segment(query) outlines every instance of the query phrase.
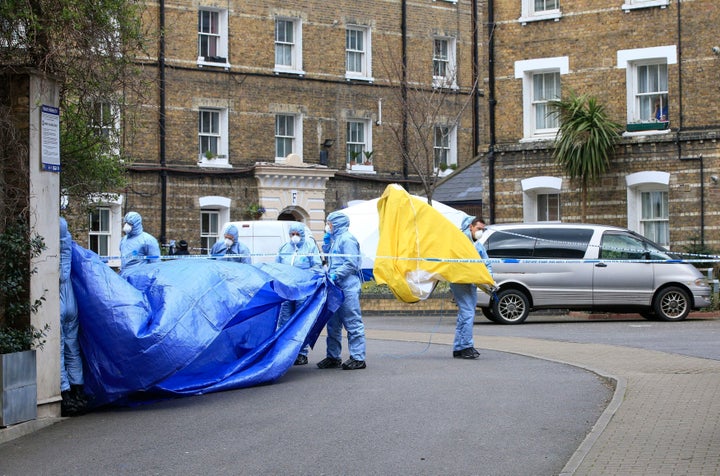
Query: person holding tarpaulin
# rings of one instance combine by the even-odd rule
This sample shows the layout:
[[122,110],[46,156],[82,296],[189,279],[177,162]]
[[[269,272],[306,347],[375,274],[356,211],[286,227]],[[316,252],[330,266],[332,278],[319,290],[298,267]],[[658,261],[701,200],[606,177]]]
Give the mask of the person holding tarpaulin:
[[[451,283],[449,285],[458,307],[455,336],[453,346],[453,357],[464,359],[477,359],[481,354],[474,348],[473,329],[477,300],[477,288],[475,284]],[[485,261],[488,271],[492,276],[492,269],[487,252],[479,240],[485,227],[485,222],[481,219],[469,215],[462,222],[460,229],[473,243],[481,258]]]
[[[341,306],[330,318],[327,324],[326,358],[316,364],[321,369],[334,368],[341,368],[345,370],[366,369],[365,354],[365,335],[359,300],[361,282],[360,278],[361,268],[360,248],[357,239],[348,231],[349,219],[346,214],[336,211],[328,214],[326,228],[326,237],[323,246],[328,262],[328,275],[330,280],[343,290],[344,298]],[[350,358],[343,363],[340,358],[342,347],[342,327],[346,328]]]
[[[276,262],[290,265],[302,269],[311,270],[317,273],[323,273],[322,263],[317,246],[313,239],[306,239],[305,232],[305,225],[301,223],[297,222],[290,225],[289,230],[290,241],[282,245],[279,250]],[[286,301],[282,303],[278,319],[278,329],[284,325],[288,320],[304,303],[305,299],[300,300]],[[309,347],[305,344],[300,351],[293,365],[304,365],[308,363],[308,359]]]

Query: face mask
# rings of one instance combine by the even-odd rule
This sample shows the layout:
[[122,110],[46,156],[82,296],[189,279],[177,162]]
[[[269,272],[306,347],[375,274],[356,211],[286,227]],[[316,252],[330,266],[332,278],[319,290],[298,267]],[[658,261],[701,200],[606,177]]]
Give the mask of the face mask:
[[474,232],[474,239],[476,240],[480,240],[483,234],[483,230],[481,229],[479,229]]
[[331,230],[330,225],[326,224],[325,228],[325,232],[330,233],[331,233]]
[[290,239],[293,244],[298,244],[300,241],[300,236],[296,235],[292,235]]
[[124,230],[125,234],[129,234],[132,230],[133,228],[131,225],[126,223],[123,227],[123,232]]
[[234,242],[233,241],[233,240],[226,238],[225,237],[224,243],[227,248],[233,247],[232,246]]

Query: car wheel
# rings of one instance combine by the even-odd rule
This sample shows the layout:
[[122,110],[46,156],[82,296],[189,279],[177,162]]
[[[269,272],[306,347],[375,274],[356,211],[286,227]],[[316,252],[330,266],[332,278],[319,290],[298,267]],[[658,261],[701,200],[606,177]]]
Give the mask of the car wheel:
[[492,302],[492,312],[495,322],[505,324],[520,324],[526,319],[529,313],[529,300],[525,294],[521,291],[513,289],[507,289],[497,293],[497,299]]
[[690,312],[690,298],[687,292],[678,287],[672,286],[660,290],[655,296],[653,302],[653,310],[657,319],[668,321],[677,321],[684,320]]
[[493,313],[493,311],[491,307],[482,307],[481,310],[483,315],[489,320],[493,322],[497,322]]

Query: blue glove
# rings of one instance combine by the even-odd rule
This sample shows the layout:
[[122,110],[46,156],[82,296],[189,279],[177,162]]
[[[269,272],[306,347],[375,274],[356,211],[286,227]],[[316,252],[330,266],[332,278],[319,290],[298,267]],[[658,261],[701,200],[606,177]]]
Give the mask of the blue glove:
[[330,232],[326,232],[324,235],[323,239],[323,243],[326,245],[329,245],[331,241],[331,234]]
[[331,281],[331,282],[335,283],[335,282],[337,278],[336,274],[334,273],[333,273],[329,275],[329,277]]

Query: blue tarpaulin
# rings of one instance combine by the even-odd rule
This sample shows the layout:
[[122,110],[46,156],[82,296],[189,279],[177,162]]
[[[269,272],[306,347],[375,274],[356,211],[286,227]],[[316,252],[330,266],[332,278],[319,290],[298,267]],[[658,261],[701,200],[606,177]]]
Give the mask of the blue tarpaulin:
[[[252,265],[208,259],[181,259],[138,266],[123,278],[102,262],[96,254],[73,243],[72,281],[78,303],[85,372],[85,389],[93,405],[128,404],[136,401],[241,388],[275,381],[290,368],[304,343],[314,344],[330,316],[342,302],[342,292],[323,275],[286,265],[271,263]],[[305,298],[305,303],[281,329],[275,330],[281,302]]]

